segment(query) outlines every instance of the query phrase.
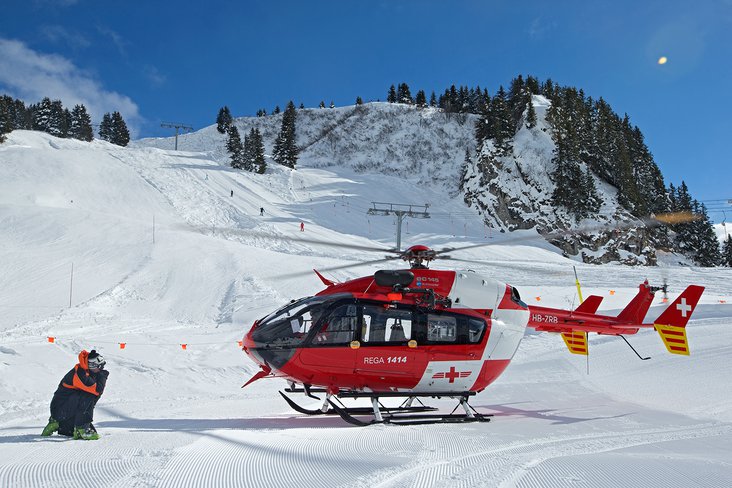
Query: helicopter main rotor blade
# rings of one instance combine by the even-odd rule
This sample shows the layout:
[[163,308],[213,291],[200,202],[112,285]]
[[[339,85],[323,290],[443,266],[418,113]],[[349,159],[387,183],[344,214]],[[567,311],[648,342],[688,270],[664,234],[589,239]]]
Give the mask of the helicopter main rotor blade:
[[[390,257],[392,256],[380,259],[355,263],[351,263],[344,265],[335,266],[324,268],[318,268],[318,272],[327,272],[352,268],[368,265],[377,264],[400,259],[399,256]],[[303,276],[313,273],[313,269],[310,269],[302,271],[273,276],[273,278],[289,278]]]
[[565,274],[565,272],[560,270],[547,270],[536,266],[547,264],[543,262],[513,261],[479,260],[471,260],[449,257],[451,256],[438,256],[437,259],[445,259],[449,261],[490,266],[502,267],[514,271],[521,269],[530,269],[532,273],[538,273],[555,276]]
[[[684,211],[680,212],[661,214],[657,216],[640,218],[635,221],[622,224],[590,226],[582,228],[551,232],[540,236],[547,240],[564,237],[570,235],[602,231],[612,231],[643,226],[651,228],[667,225],[675,225],[689,222],[700,219],[699,215]],[[520,236],[497,241],[450,248],[445,248],[435,252],[438,258],[440,254],[495,245],[511,244],[526,241],[534,240],[538,236]]]
[[228,234],[262,239],[266,239],[272,241],[278,240],[295,243],[309,244],[347,249],[375,252],[391,252],[395,253],[400,252],[392,249],[374,246],[370,246],[348,243],[342,243],[311,238],[272,234],[259,231],[253,231],[245,229],[212,227],[208,226],[185,226],[185,230],[192,230],[203,234],[220,233],[225,235]]

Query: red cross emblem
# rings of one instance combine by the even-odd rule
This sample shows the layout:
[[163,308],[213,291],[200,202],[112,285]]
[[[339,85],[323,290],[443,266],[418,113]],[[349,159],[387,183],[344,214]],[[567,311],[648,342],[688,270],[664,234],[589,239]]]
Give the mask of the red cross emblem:
[[464,378],[468,377],[471,373],[471,371],[466,371],[460,372],[456,371],[454,366],[451,366],[449,372],[439,372],[434,374],[432,378],[435,379],[449,379],[449,383],[454,383],[456,378]]

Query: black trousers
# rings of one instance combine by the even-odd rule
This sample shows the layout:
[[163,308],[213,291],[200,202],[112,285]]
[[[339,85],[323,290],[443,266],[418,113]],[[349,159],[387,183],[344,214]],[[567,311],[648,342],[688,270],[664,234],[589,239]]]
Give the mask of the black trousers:
[[99,397],[83,391],[70,389],[60,389],[54,394],[50,408],[52,417],[59,422],[58,434],[69,436],[73,435],[73,431],[74,427],[81,427],[93,422],[93,412],[97,401]]

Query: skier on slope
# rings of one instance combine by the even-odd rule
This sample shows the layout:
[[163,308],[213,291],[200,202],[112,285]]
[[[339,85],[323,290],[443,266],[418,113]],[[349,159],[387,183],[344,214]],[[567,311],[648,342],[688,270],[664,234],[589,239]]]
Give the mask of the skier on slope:
[[102,356],[94,350],[90,352],[84,350],[78,355],[79,361],[61,380],[50,405],[51,416],[47,425],[42,432],[42,436],[49,436],[56,432],[65,436],[71,436],[75,439],[88,440],[95,440],[100,437],[92,424],[94,407],[104,391],[109,372],[104,369],[106,362]]

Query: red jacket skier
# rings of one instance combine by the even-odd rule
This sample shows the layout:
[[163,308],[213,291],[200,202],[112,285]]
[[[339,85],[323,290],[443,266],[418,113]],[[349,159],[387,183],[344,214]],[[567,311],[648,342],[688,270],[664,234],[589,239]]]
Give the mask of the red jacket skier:
[[94,440],[100,438],[92,423],[94,406],[104,391],[109,372],[104,369],[106,362],[102,356],[94,350],[90,352],[84,350],[78,355],[79,361],[62,379],[54,395],[50,406],[51,414],[48,425],[43,429],[42,436],[49,436],[56,432],[62,435],[71,436],[75,439]]

